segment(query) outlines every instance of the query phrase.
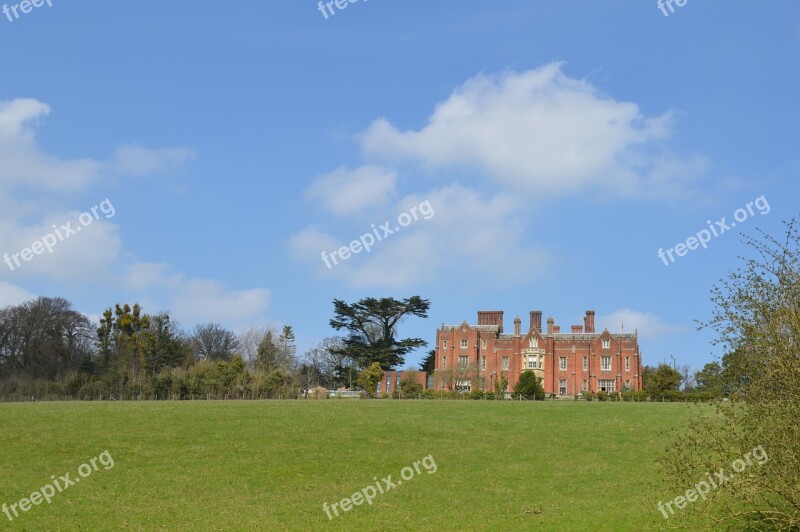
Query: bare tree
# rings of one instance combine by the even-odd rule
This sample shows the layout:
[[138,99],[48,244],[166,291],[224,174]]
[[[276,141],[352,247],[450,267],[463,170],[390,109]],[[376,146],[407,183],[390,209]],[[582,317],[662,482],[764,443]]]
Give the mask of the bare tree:
[[209,324],[196,325],[193,331],[192,341],[195,357],[208,360],[219,360],[230,361],[239,347],[239,341],[234,333],[218,324],[214,323],[207,323]]

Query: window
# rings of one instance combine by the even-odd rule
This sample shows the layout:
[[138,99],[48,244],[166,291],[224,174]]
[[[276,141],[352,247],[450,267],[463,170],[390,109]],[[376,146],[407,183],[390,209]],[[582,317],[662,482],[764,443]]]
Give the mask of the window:
[[625,371],[628,372],[630,371],[630,357],[625,357]]
[[586,371],[588,370],[588,357],[584,356],[586,357],[583,357],[583,370]]
[[487,342],[484,338],[484,340],[482,340],[482,349],[484,349],[484,351],[487,347]]
[[612,367],[612,358],[609,356],[602,356],[601,359],[601,370],[604,371],[611,371]]
[[602,340],[602,345],[603,349],[609,349],[610,347],[610,340],[606,339]]
[[531,338],[529,344],[530,348],[538,348],[538,339],[536,338]]
[[598,391],[613,392],[615,391],[615,380],[598,380]]
[[443,356],[443,369],[446,369],[447,367],[447,356]]
[[567,358],[565,357],[560,357],[559,360],[559,368],[562,372],[567,370]]
[[539,356],[538,359],[539,365],[538,363],[539,369],[543,370],[544,368],[544,358],[541,356]]
[[482,370],[486,370],[486,364],[487,364],[486,360],[486,356],[483,356],[481,359],[481,368]]
[[528,369],[537,369],[537,357],[535,356],[529,356],[528,359]]
[[461,348],[464,349],[468,347],[468,342],[469,341],[461,339]]
[[459,356],[459,366],[467,366],[469,361],[468,356]]
[[502,370],[506,371],[509,370],[509,357],[503,357],[502,360]]
[[583,380],[582,383],[582,391],[587,391],[588,389],[588,382],[587,380]]
[[625,391],[629,391],[630,389],[630,380],[626,380],[624,386]]
[[559,391],[560,395],[566,395],[567,391],[567,380],[560,380],[559,389]]
[[443,340],[443,348],[446,349],[447,349],[448,345],[448,340]]

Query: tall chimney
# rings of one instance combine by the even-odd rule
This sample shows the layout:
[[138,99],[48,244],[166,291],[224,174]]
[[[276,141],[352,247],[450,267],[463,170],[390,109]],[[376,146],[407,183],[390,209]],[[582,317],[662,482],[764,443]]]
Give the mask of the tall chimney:
[[530,329],[535,330],[541,334],[542,332],[542,311],[530,311]]
[[571,330],[572,333],[582,333],[583,331],[583,326],[579,325],[572,325]]
[[595,333],[595,310],[587,310],[586,315],[584,319],[584,328],[586,333]]
[[495,325],[499,326],[499,332],[502,333],[503,331],[503,321],[504,311],[478,311],[478,325]]
[[519,316],[517,316],[514,321],[514,336],[517,337],[521,336],[521,320]]

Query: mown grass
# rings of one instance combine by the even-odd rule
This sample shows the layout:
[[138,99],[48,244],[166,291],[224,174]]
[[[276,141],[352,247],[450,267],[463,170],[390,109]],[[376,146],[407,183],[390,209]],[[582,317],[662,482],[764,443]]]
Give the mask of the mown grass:
[[[327,401],[72,403],[0,404],[0,504],[16,502],[50,481],[51,475],[76,474],[78,466],[108,449],[116,464],[108,472],[102,468],[55,498],[51,504],[36,506],[11,523],[0,513],[0,528],[31,530],[197,529],[348,530],[531,530],[654,530],[666,524],[651,499],[662,495],[656,459],[665,447],[664,430],[685,425],[692,407],[681,404],[633,403],[343,400]],[[329,521],[321,505],[333,503],[390,474],[397,480],[403,467],[432,454],[438,469],[434,474],[423,473],[376,499],[373,505],[361,505]]]

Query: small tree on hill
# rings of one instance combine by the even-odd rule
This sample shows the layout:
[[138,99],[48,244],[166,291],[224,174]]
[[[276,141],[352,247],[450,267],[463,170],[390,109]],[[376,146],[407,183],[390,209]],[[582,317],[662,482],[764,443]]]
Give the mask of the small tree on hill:
[[526,399],[544,400],[545,392],[540,379],[535,375],[533,371],[527,370],[522,373],[518,382],[515,386],[513,396],[519,398],[520,396]]
[[371,396],[375,394],[377,389],[378,383],[380,383],[383,376],[383,370],[379,362],[373,362],[370,366],[359,373],[358,380],[358,384]]

